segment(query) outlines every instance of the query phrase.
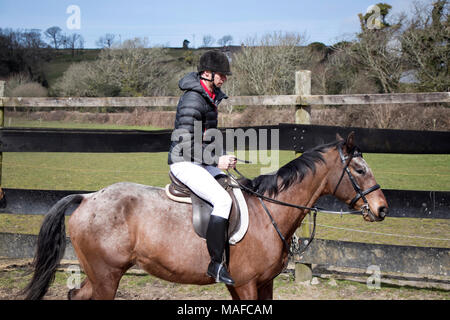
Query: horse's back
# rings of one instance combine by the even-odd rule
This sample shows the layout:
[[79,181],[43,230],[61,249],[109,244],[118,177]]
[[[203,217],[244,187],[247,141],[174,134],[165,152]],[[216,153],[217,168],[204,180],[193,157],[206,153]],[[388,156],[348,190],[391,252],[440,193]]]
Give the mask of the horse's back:
[[128,217],[139,214],[144,214],[147,212],[152,212],[159,209],[166,209],[169,207],[182,205],[174,202],[167,198],[163,188],[128,182],[119,182],[106,187],[93,193],[87,194],[78,208],[74,212],[71,219],[76,217],[77,223],[83,224],[84,221],[89,221],[89,225],[93,223],[94,219],[98,219],[102,218],[102,224],[107,224],[107,220],[113,218],[117,219],[121,215]]
[[190,204],[178,203],[171,200],[166,196],[165,191],[161,188],[126,182],[121,182],[107,187],[91,194],[87,195],[77,210],[73,213],[69,223],[70,235],[77,252],[94,252],[99,257],[103,257],[114,260],[115,265],[137,264],[150,273],[166,280],[174,281],[173,277],[176,273],[179,278],[177,282],[191,282],[182,274],[189,274],[188,269],[195,265],[197,271],[195,283],[205,283],[210,281],[204,271],[208,262],[208,255],[204,241],[196,235],[192,225],[192,210]]
[[69,230],[71,238],[85,237],[89,234],[95,234],[97,239],[102,238],[103,240],[115,236],[121,238],[126,234],[139,233],[141,229],[158,228],[162,228],[167,225],[176,226],[184,226],[188,220],[188,213],[190,206],[186,204],[178,203],[168,199],[163,188],[150,186],[129,182],[119,182],[106,187],[96,192],[86,195],[80,205],[73,213],[69,221]]

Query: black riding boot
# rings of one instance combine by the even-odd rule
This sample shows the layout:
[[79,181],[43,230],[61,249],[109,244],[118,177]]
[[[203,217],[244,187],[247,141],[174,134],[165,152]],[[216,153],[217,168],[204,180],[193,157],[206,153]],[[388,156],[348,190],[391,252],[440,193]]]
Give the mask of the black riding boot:
[[227,227],[228,227],[228,220],[218,216],[211,215],[206,235],[206,239],[208,251],[211,257],[211,261],[208,267],[207,275],[216,279],[216,282],[222,282],[228,285],[234,285],[234,281],[229,274],[226,267],[223,263],[223,256],[225,247]]

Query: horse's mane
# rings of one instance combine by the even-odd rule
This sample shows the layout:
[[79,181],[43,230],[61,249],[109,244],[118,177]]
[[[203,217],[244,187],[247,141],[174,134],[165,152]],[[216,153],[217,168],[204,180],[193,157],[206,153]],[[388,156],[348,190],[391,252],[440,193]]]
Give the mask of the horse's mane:
[[[296,182],[301,182],[309,171],[315,174],[316,170],[316,163],[320,162],[325,163],[325,161],[322,155],[324,153],[329,149],[345,142],[341,140],[330,143],[317,146],[304,152],[300,157],[296,158],[285,165],[273,174],[265,175],[261,175],[252,180],[249,184],[254,191],[262,194],[267,193],[270,197],[275,196],[280,192],[286,189]],[[281,184],[277,183],[281,178]]]

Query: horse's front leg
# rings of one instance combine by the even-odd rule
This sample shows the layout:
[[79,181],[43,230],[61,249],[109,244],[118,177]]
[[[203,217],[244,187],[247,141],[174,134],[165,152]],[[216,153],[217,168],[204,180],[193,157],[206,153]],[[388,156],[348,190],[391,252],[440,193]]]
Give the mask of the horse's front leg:
[[228,289],[231,295],[233,300],[257,300],[258,298],[258,291],[256,283],[252,281],[246,284],[242,285],[238,287],[231,286],[227,286]]
[[258,288],[258,300],[273,300],[273,279]]

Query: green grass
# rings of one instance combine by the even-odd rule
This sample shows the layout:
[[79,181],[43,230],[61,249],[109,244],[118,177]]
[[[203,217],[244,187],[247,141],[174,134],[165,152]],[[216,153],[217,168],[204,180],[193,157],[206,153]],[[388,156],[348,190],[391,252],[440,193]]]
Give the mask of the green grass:
[[377,180],[383,188],[409,190],[423,190],[450,191],[450,155],[440,155],[382,154],[364,154],[364,157],[374,173]]
[[126,153],[108,154],[86,153],[4,153],[2,185],[8,188],[42,189],[47,190],[97,190],[116,182],[127,181],[158,186],[162,186],[169,181],[168,176],[167,153]]
[[[167,153],[119,153],[113,154],[91,153],[3,153],[2,187],[13,188],[59,190],[97,190],[116,182],[127,181],[162,187],[169,182],[168,174]],[[449,247],[449,240],[436,240],[450,238],[450,222],[446,219],[424,219],[388,218],[381,223],[365,223],[360,216],[339,216],[320,213],[318,217],[317,237],[327,239],[422,246]],[[364,154],[364,157],[373,171],[378,183],[384,188],[389,189],[450,191],[450,155],[408,155],[386,154]],[[17,215],[2,214],[0,218],[0,232],[37,233],[43,216]],[[52,122],[19,122],[12,122],[12,126],[29,126],[79,128],[137,129],[152,130],[148,127],[128,127],[91,124]],[[247,177],[255,177],[261,173],[262,166],[257,164],[238,164],[238,169]],[[295,155],[290,151],[279,151],[279,165],[281,166],[293,159]],[[338,228],[361,230],[349,232]],[[417,236],[427,238],[413,238]]]
[[[435,247],[450,247],[450,221],[447,219],[425,219],[403,218],[396,218],[388,217],[383,222],[373,223],[369,223],[363,220],[361,216],[355,215],[340,216],[331,214],[318,213],[316,224],[316,237],[321,239],[347,241],[381,244],[390,244],[410,246]],[[309,223],[308,217],[302,223]]]
[[[26,188],[57,189],[68,189],[95,190],[118,181],[132,181],[152,185],[161,186],[168,182],[168,178],[161,178],[168,173],[167,158],[167,153],[117,153],[113,154],[91,153],[4,153],[2,183],[4,187],[17,188]],[[372,154],[364,154],[364,157],[374,173],[378,183],[384,188],[389,189],[450,191],[450,155]],[[60,121],[31,121],[8,118],[5,122],[7,126],[18,127],[62,128],[77,129],[116,129],[155,130],[160,128],[149,126],[121,126],[110,124],[70,123]],[[239,164],[238,169],[247,176],[255,177],[261,173],[262,164]],[[296,155],[291,151],[279,151],[279,167],[292,160]],[[246,158],[251,159],[247,152]]]
[[[164,186],[169,180],[167,175],[169,168],[167,164],[167,152],[161,153],[117,153],[113,154],[93,153],[3,153],[3,170],[2,183],[3,187],[12,188],[68,190],[96,190],[119,181],[128,181],[157,186]],[[383,188],[389,189],[450,191],[450,166],[445,164],[450,162],[450,155],[441,155],[425,156],[427,159],[420,159],[424,156],[410,155],[390,155],[368,154],[364,156],[371,167],[378,182]],[[262,165],[254,164],[238,164],[238,170],[248,177],[254,177],[260,174]],[[293,152],[287,151],[280,151],[280,167],[294,158]],[[398,162],[402,162],[402,166],[398,166]]]

